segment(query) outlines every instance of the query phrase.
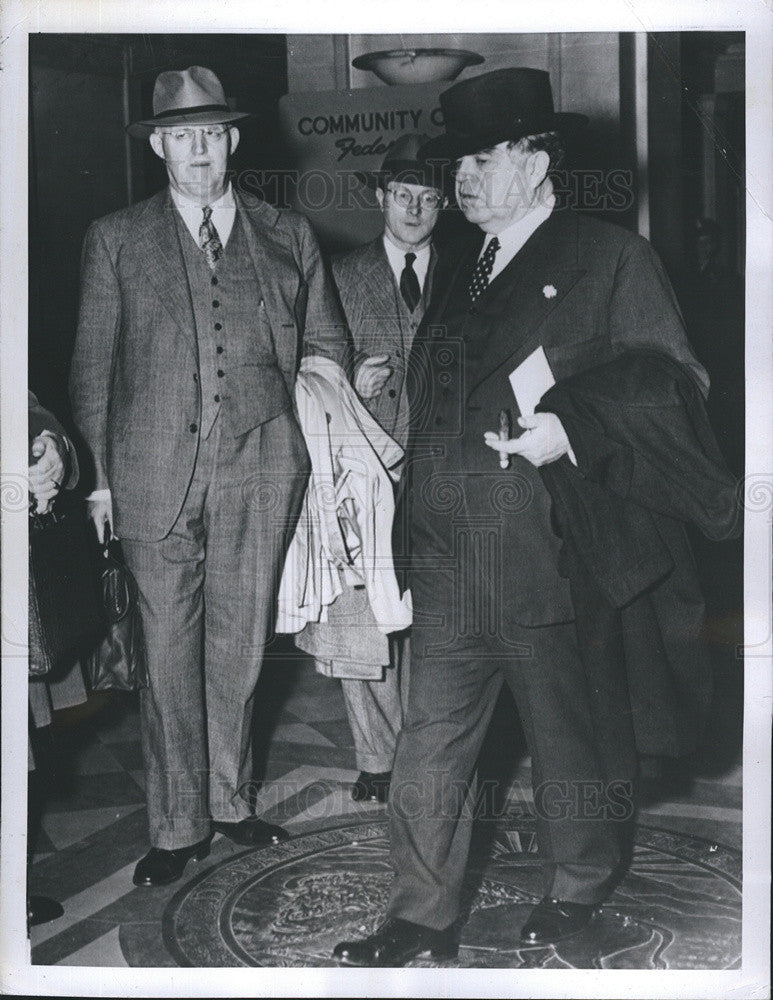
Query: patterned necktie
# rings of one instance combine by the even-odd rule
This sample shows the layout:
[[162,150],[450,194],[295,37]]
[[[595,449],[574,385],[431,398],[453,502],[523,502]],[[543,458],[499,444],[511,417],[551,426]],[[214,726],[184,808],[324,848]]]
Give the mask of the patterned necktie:
[[204,254],[210,269],[214,270],[217,262],[223,254],[223,247],[218,232],[211,220],[212,210],[210,206],[203,207],[203,220],[199,228],[199,244]]
[[499,239],[495,235],[490,241],[485,251],[477,262],[473,270],[469,288],[470,297],[473,303],[489,285],[489,277],[493,268],[495,256],[500,246]]
[[405,254],[405,266],[401,274],[399,286],[403,298],[409,310],[413,312],[421,297],[421,293],[418,278],[413,268],[413,263],[416,258],[416,254],[410,252]]

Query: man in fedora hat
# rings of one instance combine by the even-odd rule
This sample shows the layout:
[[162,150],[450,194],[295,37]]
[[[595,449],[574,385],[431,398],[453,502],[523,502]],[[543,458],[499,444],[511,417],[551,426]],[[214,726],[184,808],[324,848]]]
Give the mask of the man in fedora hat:
[[92,223],[84,241],[80,314],[70,384],[75,419],[91,451],[96,475],[89,510],[99,533],[115,531],[138,585],[148,658],[149,687],[141,693],[142,736],[151,849],[134,870],[135,885],[158,886],[178,880],[189,860],[207,855],[213,828],[240,844],[261,845],[286,836],[284,831],[252,817],[249,800],[252,708],[265,644],[271,625],[276,584],[308,476],[308,454],[292,408],[293,388],[301,353],[318,353],[348,365],[348,337],[309,224],[303,216],[247,200],[232,188],[227,175],[228,158],[240,141],[236,123],[250,116],[229,109],[220,81],[208,68],[160,73],[155,85],[152,117],[128,126],[131,136],[146,137],[167,168],[169,186],[155,196]]
[[[692,355],[668,281],[649,243],[627,231],[557,207],[548,173],[562,157],[563,137],[584,122],[581,115],[555,114],[548,73],[531,69],[503,69],[459,82],[440,96],[446,132],[422,149],[428,163],[454,166],[456,198],[463,214],[478,228],[449,282],[437,291],[414,344],[408,370],[411,411],[410,490],[413,606],[411,682],[405,722],[397,744],[390,797],[391,862],[395,873],[385,922],[368,937],[337,944],[333,955],[347,965],[397,966],[426,951],[441,959],[457,952],[462,888],[476,802],[475,763],[503,682],[512,689],[530,752],[542,886],[520,932],[521,944],[544,947],[585,930],[610,891],[625,859],[637,758],[627,693],[593,687],[587,678],[594,648],[582,634],[547,488],[539,470],[559,461],[588,475],[585,453],[573,449],[559,416],[527,405],[528,394],[538,400],[551,385],[640,349],[675,362],[699,395],[708,388],[705,373]],[[686,689],[673,685],[652,700],[647,718],[662,737],[653,752],[687,749],[695,734],[677,738],[687,702]],[[697,642],[701,599],[689,574],[676,601],[680,609],[671,637],[675,644]],[[680,574],[687,560],[683,541],[673,544]],[[706,693],[705,675],[693,678],[698,700]],[[642,676],[658,657],[646,648]]]
[[[429,136],[409,132],[393,141],[378,171],[357,176],[374,191],[384,219],[384,231],[374,241],[333,258],[331,268],[355,348],[359,392],[369,410],[385,430],[405,449],[408,433],[406,369],[414,337],[430,297],[437,257],[432,241],[433,231],[446,199],[433,183],[432,169],[419,159],[419,151]],[[407,636],[377,637],[367,606],[357,615],[353,607],[343,608],[359,595],[347,588],[329,613],[342,622],[348,648],[347,661],[338,667],[347,713],[354,740],[359,775],[351,791],[354,799],[386,802],[397,734],[402,726],[404,692],[408,689],[409,651]],[[309,627],[297,637],[297,644],[319,659],[333,660],[319,628]]]

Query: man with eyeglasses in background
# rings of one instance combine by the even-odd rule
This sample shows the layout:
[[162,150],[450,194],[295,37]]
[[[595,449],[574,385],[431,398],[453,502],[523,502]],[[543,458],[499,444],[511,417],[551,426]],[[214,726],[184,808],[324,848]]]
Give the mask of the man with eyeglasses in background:
[[[419,151],[429,136],[409,132],[394,140],[378,171],[357,176],[374,191],[384,219],[384,231],[374,241],[332,259],[332,272],[355,346],[356,387],[367,408],[383,428],[405,449],[409,424],[406,367],[415,334],[429,301],[438,257],[431,238],[446,198],[434,185],[432,169],[419,160]],[[349,601],[339,598],[329,614],[346,632],[347,662],[337,662],[320,629],[308,628],[295,639],[299,646],[330,665],[330,672],[341,677],[346,710],[355,743],[356,763],[360,772],[351,792],[355,801],[387,801],[396,739],[401,727],[409,667],[408,639],[404,634],[378,635],[365,601],[361,615],[352,615]]]
[[242,845],[258,846],[287,837],[286,831],[254,818],[249,804],[253,697],[273,614],[276,584],[308,480],[308,455],[291,403],[301,353],[318,353],[347,367],[350,342],[308,221],[301,216],[241,197],[228,182],[227,163],[240,138],[235,123],[251,116],[229,109],[220,80],[207,68],[160,73],[153,94],[153,117],[128,126],[129,135],[146,139],[165,164],[170,185],[156,196],[93,222],[84,240],[79,323],[70,383],[74,417],[90,449],[95,471],[89,511],[99,535],[114,532],[137,581],[148,657],[149,687],[141,693],[142,737],[151,850],[136,866],[133,881],[138,886],[160,886],[179,880],[189,860],[207,855],[213,830]]

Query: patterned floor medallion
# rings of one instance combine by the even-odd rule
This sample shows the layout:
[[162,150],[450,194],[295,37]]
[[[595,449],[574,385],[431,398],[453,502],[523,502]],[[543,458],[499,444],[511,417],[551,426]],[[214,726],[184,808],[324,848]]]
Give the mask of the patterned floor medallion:
[[[539,895],[539,869],[533,825],[528,818],[508,819],[497,828],[483,868],[470,872],[469,916],[465,924],[458,958],[442,965],[466,968],[724,969],[739,967],[741,950],[741,857],[735,850],[680,834],[640,826],[631,870],[587,931],[553,947],[519,947],[518,931]],[[334,965],[330,954],[336,942],[371,932],[382,918],[389,891],[388,836],[385,820],[312,832],[266,849],[246,851],[208,869],[171,899],[163,918],[165,946],[181,966],[212,967],[245,966],[321,967]],[[436,966],[430,959],[416,959],[413,966]]]

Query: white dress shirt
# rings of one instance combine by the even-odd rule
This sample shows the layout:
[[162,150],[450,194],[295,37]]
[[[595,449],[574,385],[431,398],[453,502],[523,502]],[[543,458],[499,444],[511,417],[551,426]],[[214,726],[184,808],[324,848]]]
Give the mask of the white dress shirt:
[[[230,182],[223,195],[211,203],[212,213],[211,219],[220,238],[221,244],[225,247],[234,224],[236,208]],[[172,199],[196,244],[199,245],[199,229],[203,221],[203,211],[202,207],[189,200],[176,190],[170,187],[170,192]]]
[[407,251],[396,246],[385,230],[383,241],[388,261],[394,275],[398,288],[401,276],[406,264],[405,257],[406,253],[410,252],[415,254],[416,258],[412,265],[418,279],[420,290],[423,292],[425,282],[429,266],[431,251],[430,242],[420,249]]
[[481,257],[494,235],[498,237],[500,246],[495,256],[492,270],[489,278],[491,282],[506,267],[524,245],[537,228],[548,218],[552,211],[555,203],[555,195],[551,195],[545,202],[540,200],[523,216],[511,224],[498,234],[487,233],[481,252]]

